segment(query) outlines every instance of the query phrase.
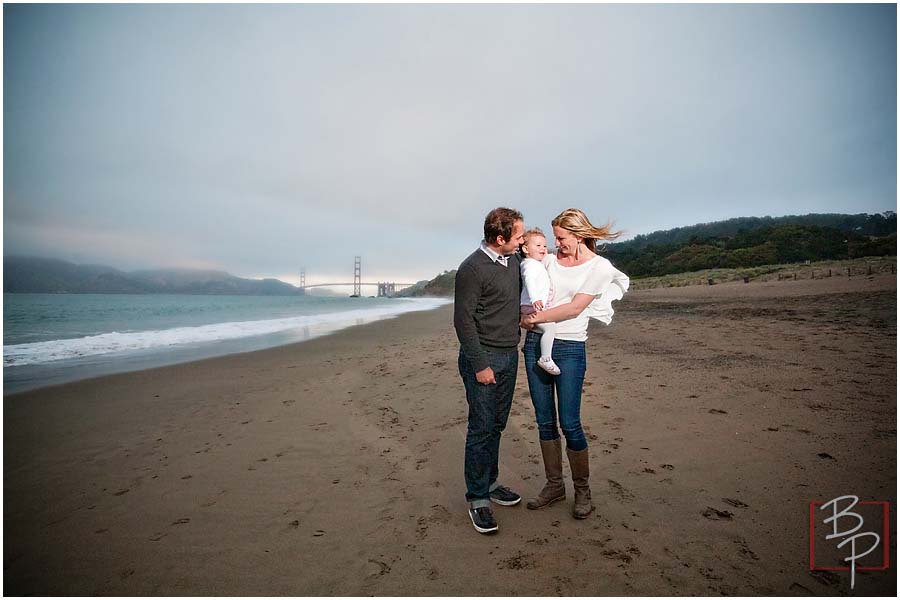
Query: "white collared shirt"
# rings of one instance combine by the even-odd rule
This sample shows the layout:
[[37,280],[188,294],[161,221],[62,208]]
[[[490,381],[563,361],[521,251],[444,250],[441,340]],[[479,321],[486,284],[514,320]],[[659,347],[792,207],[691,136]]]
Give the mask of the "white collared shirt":
[[487,246],[486,242],[482,241],[480,247],[483,252],[494,262],[499,263],[505,267],[507,266],[508,256],[503,256],[496,252],[488,246]]

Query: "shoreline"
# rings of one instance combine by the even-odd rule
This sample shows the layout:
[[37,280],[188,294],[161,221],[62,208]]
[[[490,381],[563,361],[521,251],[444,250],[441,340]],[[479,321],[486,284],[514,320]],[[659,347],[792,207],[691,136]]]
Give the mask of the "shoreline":
[[[896,278],[875,277],[854,282],[774,282],[636,291],[617,304],[612,326],[591,326],[582,416],[590,447],[595,514],[583,522],[571,518],[572,489],[566,466],[567,500],[541,511],[496,506],[500,531],[491,537],[477,534],[466,516],[462,470],[466,422],[465,397],[457,371],[452,305],[364,325],[298,344],[76,382],[4,397],[4,591],[10,595],[537,595],[837,595],[850,591],[846,574],[808,571],[808,502],[847,493],[896,503]],[[513,406],[501,447],[500,480],[527,498],[541,489],[543,468],[521,360]],[[887,572],[857,572],[855,593],[891,596],[897,591],[894,566]],[[891,518],[891,552],[896,555],[896,518]]]
[[[3,397],[29,391],[111,375],[164,367],[302,343],[368,323],[391,319],[410,312],[421,312],[420,309],[385,315],[375,314],[360,317],[352,310],[346,319],[340,319],[342,312],[311,316],[315,318],[327,317],[330,321],[302,327],[302,330],[287,330],[266,334],[224,339],[213,342],[198,342],[178,344],[170,348],[149,348],[141,350],[91,355],[75,360],[70,359],[17,366],[4,366]],[[448,301],[452,303],[452,298],[428,298]],[[440,306],[423,310],[436,310]],[[194,326],[198,329],[206,326]]]

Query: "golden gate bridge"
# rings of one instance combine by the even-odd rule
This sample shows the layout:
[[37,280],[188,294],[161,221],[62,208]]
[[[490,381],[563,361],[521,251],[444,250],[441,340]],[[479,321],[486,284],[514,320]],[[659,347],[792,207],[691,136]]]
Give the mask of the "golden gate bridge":
[[377,297],[391,297],[397,290],[414,285],[414,283],[382,282],[361,282],[361,257],[356,255],[354,266],[354,277],[353,282],[321,283],[310,285],[306,285],[306,269],[301,269],[300,276],[300,285],[301,293],[305,293],[307,289],[313,288],[339,286],[353,286],[353,292],[350,297],[361,297],[361,288],[363,285],[372,286],[377,286]]

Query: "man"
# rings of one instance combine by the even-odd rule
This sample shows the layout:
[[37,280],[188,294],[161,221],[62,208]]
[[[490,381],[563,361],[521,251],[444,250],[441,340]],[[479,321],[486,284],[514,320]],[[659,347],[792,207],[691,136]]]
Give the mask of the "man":
[[523,242],[524,224],[521,212],[506,208],[496,208],[487,215],[484,224],[484,238],[480,247],[462,262],[457,271],[455,285],[454,325],[460,342],[459,367],[469,406],[464,468],[469,515],[478,533],[492,533],[499,530],[491,508],[491,502],[508,506],[518,504],[521,499],[519,495],[498,483],[498,459],[501,434],[506,425],[511,407],[518,365],[519,321],[521,283],[519,258],[513,254]]

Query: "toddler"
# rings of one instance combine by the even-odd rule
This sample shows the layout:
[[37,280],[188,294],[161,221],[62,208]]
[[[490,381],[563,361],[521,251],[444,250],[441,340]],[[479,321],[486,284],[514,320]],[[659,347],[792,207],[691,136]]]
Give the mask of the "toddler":
[[[540,229],[534,228],[527,231],[524,235],[525,242],[520,248],[524,258],[521,262],[521,272],[524,285],[520,301],[521,314],[526,315],[548,308],[552,297],[552,287],[549,275],[542,262],[547,253],[546,238]],[[556,322],[536,324],[535,329],[543,333],[540,342],[541,356],[537,362],[538,366],[553,375],[560,375],[560,370],[552,358],[552,348],[556,332]]]

